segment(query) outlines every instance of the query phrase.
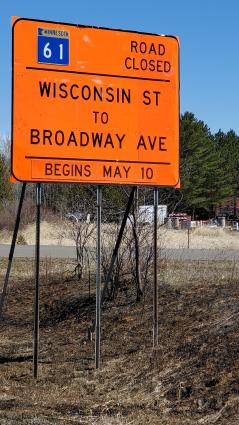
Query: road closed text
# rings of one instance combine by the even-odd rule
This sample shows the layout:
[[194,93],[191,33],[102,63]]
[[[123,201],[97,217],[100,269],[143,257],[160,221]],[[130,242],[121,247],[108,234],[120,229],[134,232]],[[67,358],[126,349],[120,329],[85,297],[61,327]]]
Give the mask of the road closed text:
[[129,49],[130,55],[125,58],[124,63],[126,70],[143,71],[148,71],[162,73],[170,73],[171,69],[171,62],[165,59],[166,51],[165,45],[161,43],[157,43],[142,41],[131,40],[130,42]]

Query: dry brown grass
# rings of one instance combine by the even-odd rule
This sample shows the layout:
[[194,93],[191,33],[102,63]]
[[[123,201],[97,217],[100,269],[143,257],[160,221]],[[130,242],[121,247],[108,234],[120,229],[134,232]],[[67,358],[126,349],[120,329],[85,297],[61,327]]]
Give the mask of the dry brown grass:
[[[0,425],[24,424],[28,425],[73,424],[96,425],[174,425],[217,424],[230,425],[239,423],[239,378],[238,374],[239,310],[238,274],[237,265],[230,262],[202,261],[187,263],[161,261],[160,266],[159,317],[159,337],[160,345],[157,351],[152,351],[152,290],[148,287],[145,302],[135,305],[133,293],[120,293],[117,299],[105,308],[102,319],[102,365],[100,371],[94,369],[94,343],[87,340],[87,327],[94,316],[94,300],[88,300],[88,287],[75,281],[64,284],[61,273],[69,267],[65,262],[52,259],[47,281],[45,274],[45,261],[41,262],[41,310],[39,379],[36,383],[32,377],[32,325],[34,290],[33,271],[33,260],[15,260],[4,319],[1,324],[0,357]],[[1,281],[6,267],[6,260],[0,260]]]
[[[190,247],[204,249],[239,249],[239,232],[221,228],[213,228],[204,226],[190,230]],[[61,220],[58,218],[54,220],[42,220],[41,225],[41,245],[75,245],[75,240],[77,227],[67,220]],[[188,244],[188,231],[185,229],[179,230],[167,229],[164,225],[159,228],[158,246],[161,248],[186,248]],[[102,223],[102,236],[105,244],[110,246],[115,239],[119,229],[117,225],[112,223]],[[35,224],[33,223],[21,227],[21,234],[29,245],[35,244]],[[12,232],[4,228],[0,226],[0,243],[11,244]],[[142,239],[146,238],[151,241],[153,237],[153,230],[151,225],[145,225],[141,232]],[[95,247],[96,232],[94,229],[86,245]],[[131,227],[128,225],[128,234],[132,235]],[[91,222],[90,228],[95,228],[95,222]]]
[[209,227],[206,226],[202,227],[195,228],[191,231],[193,232],[193,236],[203,236],[207,237],[208,236],[212,238],[217,237],[215,238],[226,236],[228,233],[226,229],[219,227]]

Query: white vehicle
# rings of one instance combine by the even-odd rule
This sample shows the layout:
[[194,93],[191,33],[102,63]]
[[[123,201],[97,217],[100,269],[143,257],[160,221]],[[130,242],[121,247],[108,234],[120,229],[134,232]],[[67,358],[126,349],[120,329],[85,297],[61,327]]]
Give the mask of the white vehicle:
[[[153,224],[154,220],[154,206],[152,205],[145,205],[143,206],[139,206],[139,212],[138,221],[143,224]],[[165,220],[167,216],[167,205],[158,205],[158,224],[160,225],[164,224]],[[133,216],[129,215],[128,222],[129,224],[132,220],[132,217]]]
[[[146,205],[142,206],[139,206],[139,221],[146,224],[152,224],[154,220],[154,206],[152,205]],[[167,205],[158,205],[158,224],[160,225],[164,224],[165,220],[165,219],[167,216]]]
[[81,221],[86,221],[88,224],[90,221],[90,214],[86,214],[79,212],[76,212],[72,213],[68,213],[64,216],[73,223],[77,223]]

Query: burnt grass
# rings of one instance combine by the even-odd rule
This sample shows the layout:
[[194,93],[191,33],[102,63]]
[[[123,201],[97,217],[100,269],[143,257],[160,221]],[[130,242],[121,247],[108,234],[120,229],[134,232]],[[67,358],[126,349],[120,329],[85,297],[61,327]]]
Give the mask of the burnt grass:
[[[152,424],[179,425],[196,424],[239,424],[239,281],[237,267],[229,262],[221,263],[217,261],[181,262],[161,261],[159,276],[159,348],[152,350],[152,284],[148,284],[143,301],[136,303],[133,285],[126,291],[120,290],[116,299],[106,304],[102,313],[102,329],[101,342],[102,356],[100,369],[95,371],[94,356],[94,334],[91,342],[88,337],[88,329],[95,315],[94,291],[89,298],[87,282],[65,281],[61,272],[57,272],[57,260],[53,260],[55,273],[45,273],[42,263],[40,301],[39,375],[37,381],[32,378],[32,354],[34,279],[25,269],[31,270],[29,260],[17,259],[9,285],[7,301],[3,319],[0,323],[0,425],[21,424],[133,424],[137,425]],[[6,261],[0,260],[1,281],[3,281]]]

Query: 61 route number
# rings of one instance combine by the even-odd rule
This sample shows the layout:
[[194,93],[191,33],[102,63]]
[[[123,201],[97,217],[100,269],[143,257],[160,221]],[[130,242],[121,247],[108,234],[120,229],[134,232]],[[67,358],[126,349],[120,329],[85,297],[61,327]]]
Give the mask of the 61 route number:
[[[43,50],[43,54],[44,58],[49,59],[52,57],[52,51],[50,47],[50,43],[48,42],[47,42],[44,47]],[[63,58],[63,44],[61,44],[63,43],[59,44],[59,58],[62,62]]]

